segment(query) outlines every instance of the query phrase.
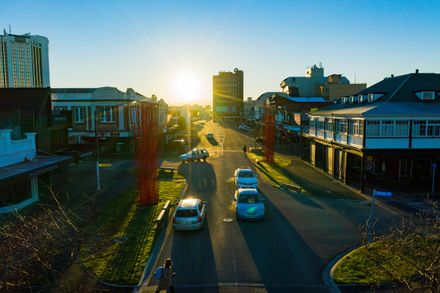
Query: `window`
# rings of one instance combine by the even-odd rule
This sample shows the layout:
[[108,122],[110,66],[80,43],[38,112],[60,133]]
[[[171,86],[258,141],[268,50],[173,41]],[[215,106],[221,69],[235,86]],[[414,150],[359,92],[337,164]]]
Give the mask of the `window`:
[[326,118],[325,125],[325,129],[326,131],[330,131],[333,132],[333,123],[334,125],[333,119],[330,119]]
[[370,137],[380,136],[380,121],[367,121],[367,124],[366,135]]
[[412,135],[415,137],[440,137],[440,120],[418,120],[413,122],[413,128]]
[[385,136],[387,137],[394,136],[394,121],[388,120],[386,121],[381,121],[380,128],[380,136]]
[[353,135],[362,136],[363,134],[363,121],[361,120],[352,120],[350,121],[349,134]]
[[132,120],[131,122],[135,124],[137,123],[137,108],[133,108],[131,109],[132,113]]
[[395,121],[395,133],[394,133],[396,137],[408,137],[409,133],[409,122],[407,121]]
[[102,107],[100,111],[100,121],[104,123],[111,123],[115,122],[115,117],[114,108],[112,107]]
[[417,97],[421,100],[435,100],[436,94],[434,91],[424,91],[420,92],[417,92],[415,93]]
[[75,107],[74,110],[74,119],[75,123],[84,123],[84,107]]
[[385,120],[383,121],[367,121],[366,135],[370,137],[407,137],[409,133],[409,121],[403,121]]
[[347,121],[344,119],[336,119],[336,132],[342,133],[346,133],[347,131]]
[[373,102],[377,100],[383,96],[383,94],[375,94],[371,93],[373,94],[368,94],[368,102]]

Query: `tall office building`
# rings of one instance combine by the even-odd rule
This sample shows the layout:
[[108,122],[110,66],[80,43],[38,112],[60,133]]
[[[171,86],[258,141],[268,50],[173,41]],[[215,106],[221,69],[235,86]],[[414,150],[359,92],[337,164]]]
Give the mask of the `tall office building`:
[[26,34],[24,35],[17,35],[9,34],[4,30],[4,34],[0,36],[0,88],[18,88],[41,87],[50,87],[49,72],[48,47],[48,39],[42,36]]
[[243,71],[239,70],[236,67],[233,72],[219,72],[219,74],[213,76],[213,115],[214,121],[219,120],[239,119],[243,113],[243,98],[244,94],[243,87]]

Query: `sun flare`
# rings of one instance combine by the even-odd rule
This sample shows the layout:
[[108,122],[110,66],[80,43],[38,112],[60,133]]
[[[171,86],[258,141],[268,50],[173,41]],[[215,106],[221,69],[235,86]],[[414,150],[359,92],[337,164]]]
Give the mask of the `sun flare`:
[[193,74],[185,73],[186,74],[181,74],[177,76],[175,86],[175,90],[177,98],[182,102],[190,102],[195,100],[199,97],[198,96],[200,89],[200,85],[199,81]]

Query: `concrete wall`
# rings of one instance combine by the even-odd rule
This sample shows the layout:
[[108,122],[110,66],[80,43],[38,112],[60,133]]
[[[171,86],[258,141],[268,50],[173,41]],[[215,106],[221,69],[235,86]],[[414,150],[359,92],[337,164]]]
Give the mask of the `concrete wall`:
[[12,129],[0,129],[0,167],[2,167],[22,162],[26,159],[34,159],[36,156],[36,148],[35,137],[36,133],[26,133],[26,138],[18,140],[12,140],[11,135]]

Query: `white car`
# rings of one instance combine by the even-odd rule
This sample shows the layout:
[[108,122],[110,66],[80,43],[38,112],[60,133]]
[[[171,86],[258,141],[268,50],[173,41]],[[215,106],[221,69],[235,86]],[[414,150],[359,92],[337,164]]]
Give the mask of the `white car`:
[[204,202],[199,199],[194,199],[184,199],[180,201],[174,213],[173,218],[173,228],[176,230],[195,230],[202,229],[205,222],[206,216],[206,202]]
[[235,170],[234,175],[235,184],[237,189],[242,188],[258,188],[258,180],[256,175],[253,170],[249,167],[242,167]]
[[188,153],[180,155],[179,158],[181,161],[182,162],[190,162],[200,160],[206,161],[206,160],[209,156],[209,152],[205,149],[195,149],[193,150],[188,152]]
[[236,202],[236,218],[240,220],[248,220],[252,221],[264,219],[265,215],[265,207],[263,202],[264,200],[260,194],[257,189],[238,189],[235,193],[234,199]]

